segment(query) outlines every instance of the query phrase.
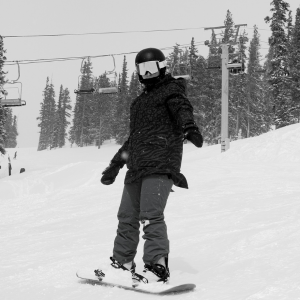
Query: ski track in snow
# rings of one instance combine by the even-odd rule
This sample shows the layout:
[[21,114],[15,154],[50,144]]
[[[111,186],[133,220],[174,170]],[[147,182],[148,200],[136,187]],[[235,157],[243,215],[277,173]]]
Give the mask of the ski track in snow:
[[[182,172],[188,179],[189,190],[173,188],[175,192],[170,195],[165,213],[171,247],[170,260],[171,284],[194,283],[198,286],[192,293],[170,296],[176,299],[242,300],[293,300],[300,299],[300,234],[300,150],[300,124],[295,124],[257,137],[232,142],[230,150],[221,154],[219,145],[197,149],[191,144],[184,145]],[[117,212],[122,192],[125,169],[121,170],[116,182],[109,187],[100,184],[101,173],[120,146],[107,142],[99,151],[96,147],[68,148],[39,152],[31,148],[18,148],[18,159],[12,161],[13,175],[0,179],[0,222],[1,244],[0,248],[1,266],[0,300],[27,299],[70,299],[74,300],[111,299],[153,299],[159,296],[140,294],[113,288],[81,284],[74,274],[79,269],[92,269],[108,266],[117,226]],[[143,267],[142,257],[143,241],[141,237],[136,259],[137,271],[141,272]],[[18,174],[20,167],[25,167],[26,173]],[[9,149],[12,158],[15,149]]]

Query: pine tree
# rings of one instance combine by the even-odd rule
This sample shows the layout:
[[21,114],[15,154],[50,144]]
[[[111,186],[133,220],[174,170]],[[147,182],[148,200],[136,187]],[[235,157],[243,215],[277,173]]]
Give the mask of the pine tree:
[[195,45],[195,42],[194,37],[192,37],[191,44],[189,48],[188,60],[191,72],[191,76],[193,79],[193,74],[197,73],[197,65],[196,67],[198,56],[198,50]]
[[[4,63],[6,59],[5,54],[6,50],[4,49],[4,45],[2,36],[0,34],[0,91],[1,93],[2,89],[3,85],[5,81],[5,72],[3,70]],[[3,94],[0,93],[0,100],[2,95]]]
[[5,140],[7,136],[5,130],[6,112],[5,107],[4,109],[1,105],[0,107],[0,153],[4,154],[6,153],[5,146]]
[[6,138],[4,140],[5,143],[4,144],[5,148],[10,148],[11,142],[11,135],[10,135],[12,131],[13,121],[12,109],[8,108],[6,108],[6,116],[5,120],[4,129],[6,134]]
[[289,64],[290,68],[290,75],[292,79],[291,83],[291,87],[292,99],[293,107],[295,108],[294,115],[295,120],[299,123],[300,121],[300,8],[297,8],[296,12],[295,23],[294,27],[291,31],[291,39],[290,56],[290,60]]
[[120,82],[119,89],[120,91],[117,98],[117,108],[116,110],[117,114],[115,117],[117,131],[116,129],[116,139],[117,143],[122,144],[126,141],[129,136],[129,126],[130,110],[129,112],[130,106],[130,99],[128,93],[128,72],[127,65],[126,56],[124,56],[122,71],[120,78]]
[[11,134],[11,147],[14,148],[17,146],[17,143],[18,129],[17,116],[14,116],[13,118],[13,122]]
[[[230,75],[229,80],[229,93],[228,102],[229,100],[228,123],[229,137],[233,138],[236,137],[241,126],[242,110],[243,105],[244,107],[245,98],[243,86],[244,86],[245,77],[240,75],[234,76]],[[229,61],[233,61],[236,60],[242,63],[245,59],[245,42],[247,41],[246,37],[240,40],[240,43],[236,54],[236,50],[232,42],[239,42],[235,40],[236,34],[235,32],[234,23],[231,12],[228,9],[224,23],[225,29],[222,35],[222,43],[230,43],[228,49],[229,57]]]
[[18,136],[17,127],[17,121],[16,116],[13,116],[12,111],[11,109],[7,108],[6,110],[5,127],[4,125],[6,135],[5,142],[5,147],[8,148],[15,148],[17,144],[17,134]]
[[[70,136],[69,141],[70,139],[71,144],[75,143],[82,148],[84,144],[87,145],[92,143],[93,137],[91,129],[90,118],[90,114],[93,113],[92,108],[91,102],[93,101],[93,95],[82,95],[78,94],[76,97],[76,101],[73,113],[74,113],[73,121],[73,125],[70,129]],[[94,85],[94,78],[92,74],[92,65],[90,59],[87,59],[84,63],[82,70],[82,74],[79,88],[84,90],[91,89]]]
[[221,49],[217,45],[217,41],[216,36],[213,31],[212,35],[209,49],[209,53],[208,57],[205,62],[204,58],[200,57],[199,61],[203,67],[201,68],[204,69],[206,64],[207,66],[206,72],[202,72],[203,74],[201,76],[203,81],[202,88],[203,92],[202,93],[203,111],[202,113],[204,117],[203,122],[203,133],[205,141],[209,144],[214,144],[219,142],[221,131],[221,90],[222,84],[221,63]]
[[60,132],[62,124],[61,118],[62,102],[63,94],[64,92],[63,87],[61,84],[59,93],[58,102],[56,108],[54,120],[54,124],[53,137],[51,148],[57,148],[59,144]]
[[268,101],[265,99],[263,91],[262,68],[259,62],[261,57],[260,52],[260,37],[256,26],[255,24],[254,29],[253,37],[250,43],[249,52],[249,60],[247,70],[247,96],[246,115],[247,133],[247,137],[261,134],[261,133],[269,131],[270,123],[270,119],[268,107]]
[[180,69],[180,65],[181,61],[182,51],[179,47],[180,47],[180,45],[176,43],[176,44],[173,48],[173,50],[166,59],[168,67],[169,72],[174,76],[181,75]]
[[41,104],[40,116],[36,119],[41,122],[37,125],[41,128],[38,149],[38,151],[46,149],[49,147],[51,148],[53,142],[55,125],[55,96],[54,87],[52,83],[49,84],[49,77],[47,77],[46,84],[43,94],[43,101]]
[[[104,94],[95,93],[94,97],[93,108],[94,114],[92,115],[91,124],[92,124],[91,131],[93,139],[99,150],[104,140],[111,138],[112,132],[111,127],[113,119],[112,116],[112,103],[116,97],[114,95]],[[100,75],[98,79],[98,85],[104,88],[109,87],[114,83],[111,83],[105,72],[104,74]]]
[[285,30],[287,26],[288,19],[286,15],[288,12],[289,4],[283,0],[273,0],[271,3],[272,7],[271,12],[273,12],[272,17],[266,17],[265,19],[266,23],[270,23],[270,27],[272,32],[272,35],[269,40],[269,44],[273,49],[273,57],[271,61],[271,69],[269,74],[270,78],[269,81],[272,88],[271,90],[273,95],[275,116],[274,121],[276,128],[279,128],[293,123],[293,114],[294,108],[291,99],[291,92],[289,88],[290,84],[288,77],[289,73],[288,68],[288,39]]
[[234,26],[234,22],[232,16],[232,14],[228,9],[227,12],[224,22],[224,26],[226,26],[224,31],[222,34],[222,43],[227,43],[231,41],[235,35]]
[[60,126],[58,142],[58,147],[62,148],[65,144],[65,141],[67,137],[67,129],[70,123],[68,119],[70,118],[71,114],[71,108],[72,110],[70,95],[68,88],[65,88],[63,92],[63,97],[62,99],[61,108],[59,112],[60,122]]
[[142,90],[142,86],[139,80],[139,77],[137,73],[135,72],[133,72],[131,78],[129,86],[129,90],[128,91],[130,100],[132,101],[134,99],[140,94]]
[[46,101],[47,117],[47,138],[48,136],[47,143],[47,147],[50,147],[50,150],[53,142],[55,130],[55,113],[56,109],[55,96],[54,86],[51,81],[49,86],[47,102]]
[[198,126],[202,129],[204,122],[203,113],[204,109],[202,100],[204,92],[206,81],[205,83],[206,75],[206,64],[205,60],[201,55],[199,58],[197,47],[196,49],[194,38],[192,38],[191,43],[188,54],[188,63],[190,70],[191,75],[191,79],[187,83],[187,91],[188,97],[192,104],[194,109],[194,114],[195,120]]
[[38,151],[44,150],[47,148],[46,135],[46,119],[45,102],[46,100],[49,83],[49,79],[47,76],[46,86],[43,92],[43,102],[41,102],[41,108],[39,113],[39,117],[36,119],[40,121],[38,125],[39,128],[40,126],[40,133],[38,147]]
[[[2,36],[0,34],[0,101],[3,96],[3,85],[5,81],[4,71],[3,70],[4,61],[6,60],[4,47],[3,40]],[[0,105],[0,153],[5,154],[4,141],[6,137],[4,126],[5,122],[6,114],[5,108]]]
[[[248,113],[247,88],[247,77],[245,73],[240,73],[236,75],[229,74],[229,87],[230,91],[229,96],[229,133],[232,138],[237,138],[241,129],[244,137],[247,130]],[[248,38],[246,32],[244,31],[237,41],[238,43],[237,48],[237,53],[232,53],[232,60],[236,60],[244,65],[247,59],[246,54],[246,43],[248,42]]]

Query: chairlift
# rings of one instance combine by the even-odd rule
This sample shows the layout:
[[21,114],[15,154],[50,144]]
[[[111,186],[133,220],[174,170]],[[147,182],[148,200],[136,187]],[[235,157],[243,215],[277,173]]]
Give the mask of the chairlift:
[[108,79],[112,82],[112,86],[110,87],[98,87],[97,89],[100,94],[113,94],[118,93],[117,80],[117,73],[115,70],[116,68],[115,59],[113,55],[111,55],[113,59],[114,67],[112,71],[105,71],[105,73]]
[[[236,56],[232,61],[227,64],[227,69],[229,70],[230,74],[235,75],[243,74],[245,69],[245,66],[242,60],[241,51],[241,45],[243,41],[243,37],[240,36],[238,44],[239,46],[238,54]],[[238,29],[237,32],[238,34]],[[237,39],[237,34],[236,37]]]
[[[22,99],[22,84],[19,80],[20,76],[20,66],[18,62],[19,61],[16,61],[18,68],[18,75],[17,79],[15,79],[8,81],[4,84],[4,86],[8,84],[13,86],[3,87],[3,88],[0,92],[1,92],[0,96],[0,105],[4,107],[13,107],[24,106],[26,105],[26,101]],[[17,97],[10,97],[10,92],[9,94],[8,90],[16,90]],[[2,93],[3,96],[1,96]]]
[[[192,76],[191,75],[191,68],[189,64],[187,63],[181,63],[177,62],[173,67],[171,73],[172,77],[176,79],[181,78],[188,80],[190,80]],[[178,75],[173,75],[175,72],[177,68],[180,74],[180,72],[183,68],[184,69],[186,70],[186,74]]]
[[108,87],[99,87],[99,82],[96,78],[95,76],[91,75],[92,81],[91,86],[92,84],[91,88],[85,89],[80,89],[81,81],[84,75],[83,74],[83,69],[85,60],[89,58],[87,57],[83,58],[81,65],[80,71],[83,75],[79,75],[78,82],[78,86],[79,88],[73,92],[80,95],[93,94],[97,92],[101,94],[113,94],[118,93],[117,80],[117,74],[115,70],[116,69],[115,60],[113,55],[111,55],[113,59],[114,67],[115,68],[111,71],[107,71],[105,72],[107,77],[111,80],[113,78],[112,82],[114,86]]
[[[87,89],[81,89],[81,80],[85,75],[82,74],[84,74],[83,67],[84,69],[84,64],[87,59],[89,59],[89,57],[85,57],[82,59],[80,71],[82,75],[80,75],[78,77],[78,89],[73,91],[78,95],[93,94],[95,91],[94,87],[92,86],[91,88]],[[92,74],[91,77],[92,79],[96,79],[95,78]],[[93,81],[92,80],[92,85],[93,85]]]
[[244,63],[239,61],[240,60],[234,59],[233,61],[227,64],[227,69],[229,70],[230,74],[234,75],[238,75],[243,73],[245,69]]

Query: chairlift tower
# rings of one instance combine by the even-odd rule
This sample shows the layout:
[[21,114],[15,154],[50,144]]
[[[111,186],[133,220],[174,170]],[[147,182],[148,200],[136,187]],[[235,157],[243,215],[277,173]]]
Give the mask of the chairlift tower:
[[[217,42],[216,38],[215,29],[222,29],[227,27],[225,26],[213,27],[205,28],[205,30],[212,30],[213,42],[211,45],[209,41],[204,42],[206,46],[213,47],[221,47],[222,51],[221,57],[222,61],[221,70],[222,68],[222,91],[221,104],[222,102],[221,111],[221,152],[227,151],[230,147],[230,140],[228,136],[228,106],[229,84],[229,70],[234,72],[234,70],[238,72],[243,71],[243,66],[242,62],[230,64],[228,61],[229,59],[229,50],[228,52],[229,45],[233,45],[237,44],[237,39],[240,26],[247,26],[247,24],[238,24],[240,25],[235,25],[236,31],[235,37],[233,41],[226,43],[220,42],[222,41]],[[212,67],[215,68],[220,68],[218,67]]]

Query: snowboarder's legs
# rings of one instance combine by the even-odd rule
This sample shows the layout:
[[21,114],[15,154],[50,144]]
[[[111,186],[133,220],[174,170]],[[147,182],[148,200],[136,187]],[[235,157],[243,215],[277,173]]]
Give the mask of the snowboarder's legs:
[[155,264],[163,257],[167,257],[169,253],[169,242],[167,234],[167,228],[164,219],[164,211],[173,182],[167,175],[153,175],[144,178],[142,182],[140,208],[140,218],[142,222],[144,234],[142,239],[145,239],[143,261],[147,264]]
[[118,213],[118,218],[119,222],[117,231],[117,235],[114,242],[113,256],[119,263],[124,264],[132,262],[136,254],[137,248],[139,241],[139,229],[140,225],[139,222],[140,202],[139,204],[140,197],[141,183],[135,183],[131,184],[125,184],[123,191],[121,202]]
[[163,214],[166,204],[173,182],[167,175],[153,175],[145,177],[140,183],[125,184],[118,214],[119,223],[117,233],[114,244],[113,256],[119,263],[124,264],[133,261],[136,254],[139,238],[139,218],[144,226],[144,233],[143,237],[146,241],[144,247],[144,255],[143,259],[146,264],[157,263],[160,258],[168,256],[169,250],[169,241],[167,235],[167,230]]

